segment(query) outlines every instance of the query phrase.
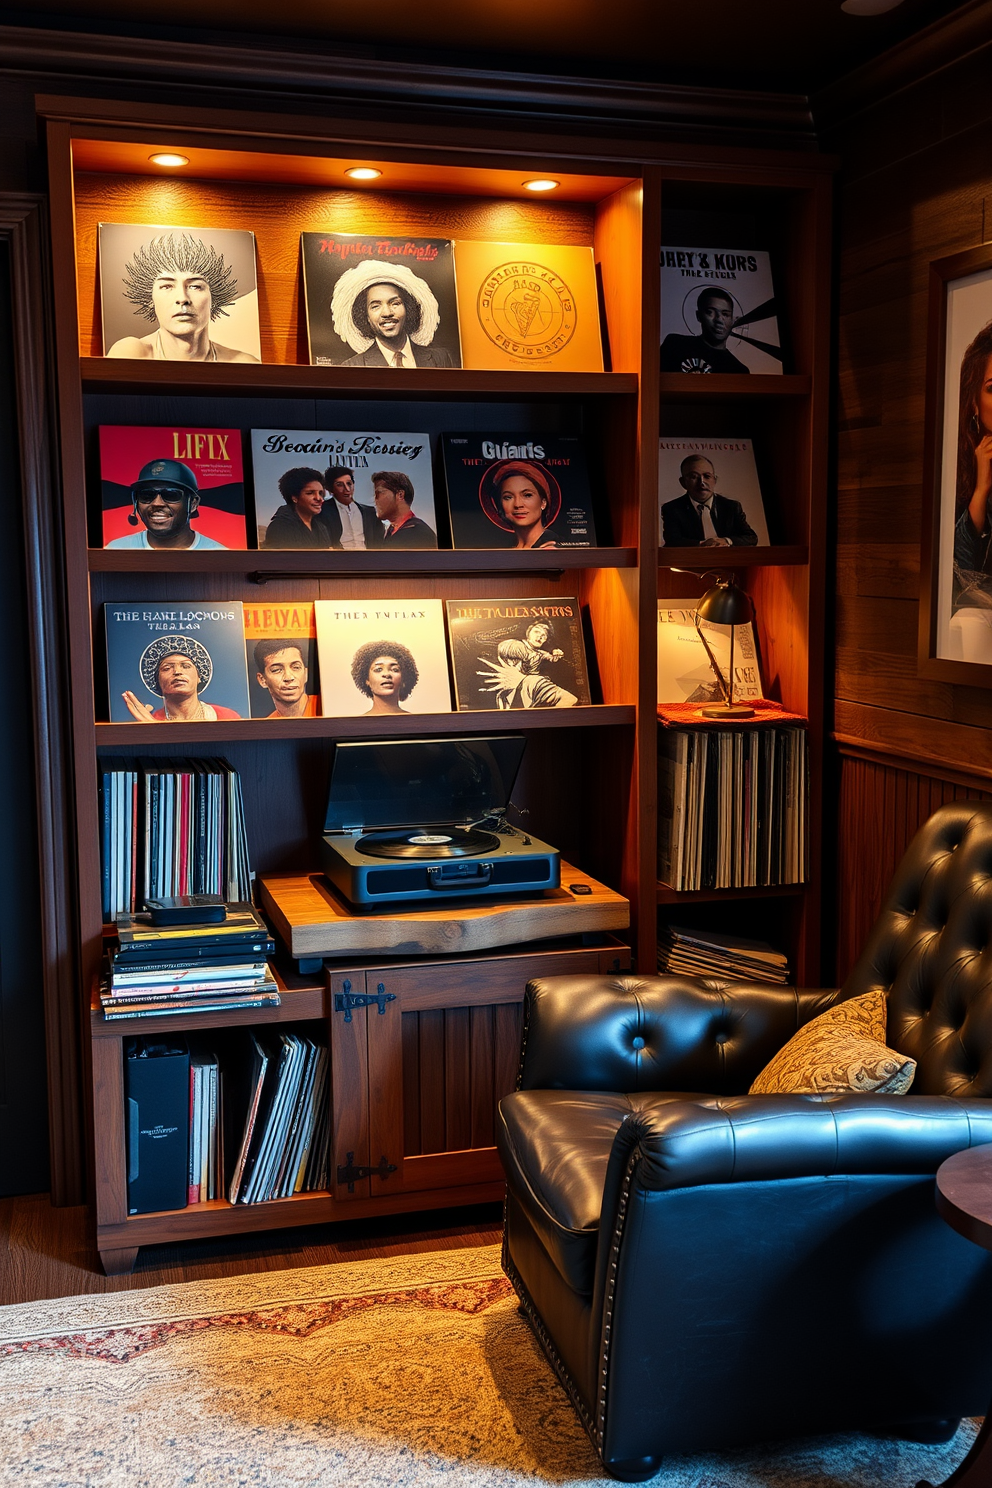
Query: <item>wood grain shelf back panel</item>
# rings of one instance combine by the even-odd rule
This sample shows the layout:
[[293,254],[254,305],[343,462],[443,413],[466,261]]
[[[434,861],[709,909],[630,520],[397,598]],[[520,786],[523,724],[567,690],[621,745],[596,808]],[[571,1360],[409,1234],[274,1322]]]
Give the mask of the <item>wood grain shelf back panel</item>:
[[595,209],[587,203],[557,203],[541,199],[517,200],[328,188],[320,190],[297,185],[216,181],[80,172],[75,177],[76,263],[81,355],[101,355],[98,261],[98,224],[102,221],[250,230],[255,233],[262,363],[309,363],[300,263],[300,232],[305,231],[386,233],[523,243],[540,242],[593,246]]

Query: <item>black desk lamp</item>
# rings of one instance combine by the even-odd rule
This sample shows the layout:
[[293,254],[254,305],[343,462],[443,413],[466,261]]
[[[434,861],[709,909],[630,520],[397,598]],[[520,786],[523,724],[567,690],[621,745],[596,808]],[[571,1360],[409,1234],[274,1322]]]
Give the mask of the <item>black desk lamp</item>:
[[[695,612],[694,623],[726,698],[725,703],[701,708],[701,715],[709,718],[726,720],[754,717],[754,709],[746,705],[735,704],[733,700],[734,676],[735,627],[753,621],[754,610],[748,594],[736,585],[732,577],[720,581],[700,598]],[[700,627],[701,620],[718,625],[730,627],[730,647],[729,680],[725,683],[712,651]]]

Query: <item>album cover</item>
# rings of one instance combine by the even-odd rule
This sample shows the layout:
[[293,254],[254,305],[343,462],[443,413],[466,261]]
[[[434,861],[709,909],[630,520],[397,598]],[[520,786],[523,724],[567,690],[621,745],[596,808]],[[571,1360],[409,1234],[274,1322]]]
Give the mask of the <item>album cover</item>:
[[246,657],[251,716],[263,720],[320,716],[320,692],[313,602],[245,603],[243,607]]
[[782,374],[783,355],[769,253],[764,251],[744,251],[721,248],[662,248],[661,253],[661,372]]
[[451,712],[451,702],[442,603],[436,599],[316,600],[314,602],[324,716],[391,716]]
[[659,442],[660,546],[767,546],[769,539],[752,441],[738,438],[688,438],[664,437]]
[[179,427],[101,426],[99,430],[103,546],[107,548],[168,550],[245,549],[247,545],[241,437],[240,430]]
[[443,435],[442,445],[453,545],[455,549],[590,547],[597,545],[590,488],[582,440],[575,436],[467,435]]
[[595,267],[592,247],[467,241],[458,240],[455,245],[459,315],[464,366],[474,369],[514,369],[603,371],[603,360]]
[[242,606],[239,602],[195,601],[178,604],[168,601],[141,600],[105,603],[110,719],[114,722],[206,722],[250,717],[245,661],[245,645]]
[[261,358],[254,233],[243,230],[202,227],[100,223],[98,228],[103,354],[110,357],[176,361],[259,362]]
[[255,507],[259,548],[317,547],[344,548],[434,548],[438,547],[430,443],[427,433],[385,433],[373,431],[325,431],[267,429],[251,431]]
[[301,237],[302,272],[311,364],[362,367],[450,368],[462,366],[451,240],[323,232],[302,232]]
[[[694,622],[697,601],[692,599],[668,599],[657,603],[657,703],[698,703],[702,705],[725,702],[726,698]],[[734,702],[743,702],[763,699],[763,694],[753,627],[749,623],[735,627],[734,650]],[[724,681],[728,680],[730,655],[730,627],[702,621],[700,627]]]
[[579,605],[575,598],[548,598],[544,599],[450,600],[446,606],[458,711],[568,707],[591,703]]

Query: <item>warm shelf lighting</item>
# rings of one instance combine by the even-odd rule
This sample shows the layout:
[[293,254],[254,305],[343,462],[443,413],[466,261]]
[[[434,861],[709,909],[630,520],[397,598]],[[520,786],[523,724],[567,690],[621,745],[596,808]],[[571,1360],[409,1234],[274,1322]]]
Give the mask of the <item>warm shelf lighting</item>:
[[148,157],[150,161],[160,166],[174,168],[181,167],[189,164],[189,158],[176,152],[159,152]]
[[525,189],[535,192],[543,192],[555,189],[560,185],[560,181],[550,178],[536,178],[538,179],[527,180],[522,183]]
[[353,167],[345,171],[346,176],[357,181],[370,181],[381,177],[382,171],[378,169],[370,167]]

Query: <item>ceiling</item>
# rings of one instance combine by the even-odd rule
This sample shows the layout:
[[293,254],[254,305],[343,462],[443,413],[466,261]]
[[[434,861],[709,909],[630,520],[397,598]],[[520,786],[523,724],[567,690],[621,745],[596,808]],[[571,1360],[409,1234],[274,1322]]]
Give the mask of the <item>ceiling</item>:
[[709,0],[702,6],[687,0],[436,0],[380,0],[364,5],[349,0],[241,0],[146,0],[137,8],[133,0],[54,0],[50,10],[40,5],[0,7],[0,21],[12,24],[190,40],[236,35],[299,51],[300,43],[318,41],[321,51],[358,52],[386,60],[427,61],[468,66],[807,93],[831,81],[959,7],[959,0],[907,0],[887,14],[857,18],[841,11],[840,0]]

